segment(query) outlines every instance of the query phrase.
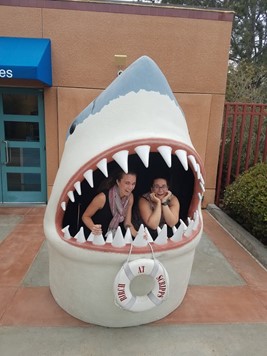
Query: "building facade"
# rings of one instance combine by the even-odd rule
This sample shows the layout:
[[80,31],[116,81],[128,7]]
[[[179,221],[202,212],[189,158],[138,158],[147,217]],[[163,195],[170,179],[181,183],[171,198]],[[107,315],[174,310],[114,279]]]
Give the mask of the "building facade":
[[225,94],[230,40],[233,17],[233,12],[208,9],[199,9],[128,2],[33,0],[0,0],[0,118],[1,152],[0,203],[46,203],[52,188],[59,164],[68,128],[73,119],[113,81],[120,71],[143,55],[151,57],[160,67],[167,79],[178,102],[184,111],[192,140],[205,165],[206,175],[206,189],[203,205],[214,202],[221,128]]

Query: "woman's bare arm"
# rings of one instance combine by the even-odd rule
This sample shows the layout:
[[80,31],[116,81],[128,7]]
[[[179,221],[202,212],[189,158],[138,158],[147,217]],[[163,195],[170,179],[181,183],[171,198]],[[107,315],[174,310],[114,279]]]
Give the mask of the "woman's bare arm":
[[172,227],[177,224],[179,219],[179,215],[180,205],[178,200],[177,197],[172,195],[172,197],[169,203],[169,205],[162,205],[162,213],[165,221],[168,226]]
[[94,235],[98,235],[102,234],[102,229],[101,224],[95,224],[92,218],[96,212],[104,207],[106,201],[106,197],[104,193],[100,193],[94,198],[88,206],[83,215],[82,216],[82,220],[87,227],[91,230]]
[[148,201],[143,197],[140,198],[138,205],[139,207],[139,211],[142,219],[147,226],[152,229],[156,229],[159,225],[161,217],[161,203],[160,199],[156,198],[154,193],[151,193],[152,201],[154,198],[155,205],[155,209],[153,210],[151,209],[149,201]]

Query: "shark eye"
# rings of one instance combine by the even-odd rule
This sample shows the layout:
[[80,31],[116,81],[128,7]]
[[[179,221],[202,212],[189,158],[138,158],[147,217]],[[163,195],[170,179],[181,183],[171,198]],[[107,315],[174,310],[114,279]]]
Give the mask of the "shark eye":
[[70,135],[75,131],[76,127],[76,122],[73,122],[69,130]]

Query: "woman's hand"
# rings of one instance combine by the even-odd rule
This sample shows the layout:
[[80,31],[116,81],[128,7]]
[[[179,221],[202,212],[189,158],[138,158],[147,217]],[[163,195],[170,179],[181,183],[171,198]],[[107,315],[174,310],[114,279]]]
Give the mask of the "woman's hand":
[[170,191],[168,191],[166,196],[162,199],[162,203],[166,203],[167,202],[171,199],[172,195],[172,192]]
[[161,200],[156,196],[154,192],[152,192],[151,194],[150,192],[150,197],[151,201],[157,204],[157,203],[161,203]]
[[101,235],[102,233],[102,225],[100,224],[94,224],[91,230],[94,235]]

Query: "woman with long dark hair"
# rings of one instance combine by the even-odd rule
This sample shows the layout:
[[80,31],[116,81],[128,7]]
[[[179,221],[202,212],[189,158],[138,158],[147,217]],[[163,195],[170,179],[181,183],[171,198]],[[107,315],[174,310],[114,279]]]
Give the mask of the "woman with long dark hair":
[[125,229],[129,227],[132,235],[135,236],[137,233],[132,224],[132,208],[134,201],[134,197],[132,193],[136,184],[136,173],[132,172],[126,173],[119,171],[116,175],[107,180],[104,187],[102,185],[102,190],[91,202],[86,209],[82,217],[83,222],[94,235],[101,235],[105,238],[108,232],[111,231],[114,235],[119,225]]

